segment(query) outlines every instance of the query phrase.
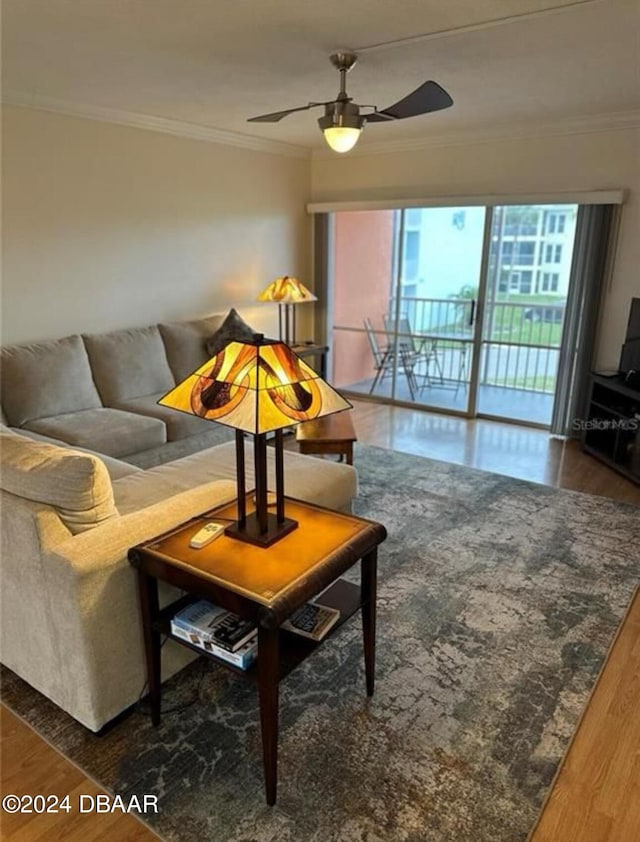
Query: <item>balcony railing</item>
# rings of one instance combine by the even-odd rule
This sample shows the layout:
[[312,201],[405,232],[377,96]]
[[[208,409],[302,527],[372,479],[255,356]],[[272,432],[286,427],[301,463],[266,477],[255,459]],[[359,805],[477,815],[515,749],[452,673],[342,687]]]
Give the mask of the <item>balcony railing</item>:
[[[488,302],[485,306],[485,320],[482,338],[480,384],[545,393],[554,393],[556,374],[564,320],[565,302],[553,303],[535,296],[528,296],[527,302]],[[469,360],[470,345],[474,332],[475,300],[456,298],[441,299],[412,297],[401,297],[400,302],[400,316],[408,321],[411,333],[431,337],[442,357],[445,378],[460,372],[460,356],[465,356]],[[391,300],[389,310],[395,313],[395,300]],[[465,378],[469,377],[469,364],[465,367]]]

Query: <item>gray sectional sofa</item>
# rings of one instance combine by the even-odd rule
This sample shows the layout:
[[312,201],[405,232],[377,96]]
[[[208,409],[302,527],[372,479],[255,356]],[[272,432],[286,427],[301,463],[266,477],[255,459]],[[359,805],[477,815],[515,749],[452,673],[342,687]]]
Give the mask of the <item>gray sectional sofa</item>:
[[[219,442],[230,434],[219,425],[156,406],[157,398],[208,358],[205,341],[221,322],[221,317],[2,348],[1,395],[5,425],[0,430],[0,496],[2,524],[1,568],[0,661],[94,732],[137,700],[146,682],[135,573],[127,562],[127,549],[235,497],[235,442]],[[288,495],[332,508],[348,510],[357,491],[357,476],[353,467],[286,451],[285,456],[285,490]],[[170,642],[162,648],[164,679],[193,659],[191,652]],[[252,487],[251,454],[247,443],[247,487]],[[161,592],[163,603],[174,599],[177,593],[168,587]]]
[[223,316],[214,316],[194,321],[169,323],[100,334],[76,335],[60,339],[5,347],[0,352],[1,373],[0,396],[4,424],[17,430],[74,446],[85,448],[144,467],[162,463],[229,439],[231,435],[224,427],[156,405],[157,399],[207,359],[206,342],[222,324]]

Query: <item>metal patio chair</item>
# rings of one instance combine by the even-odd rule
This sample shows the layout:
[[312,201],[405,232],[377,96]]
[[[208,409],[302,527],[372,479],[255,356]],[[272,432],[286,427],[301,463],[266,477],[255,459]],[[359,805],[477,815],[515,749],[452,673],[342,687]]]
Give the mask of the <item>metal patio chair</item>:
[[379,382],[381,382],[386,374],[390,372],[393,364],[393,348],[388,345],[381,347],[378,341],[378,337],[369,318],[364,318],[363,322],[365,327],[369,344],[374,361],[374,365],[376,372],[373,382],[369,390],[369,394],[373,393]]
[[397,322],[385,315],[383,319],[387,334],[389,346],[393,344],[393,336],[397,329],[398,341],[398,352],[406,374],[412,398],[414,398],[416,392],[420,392],[427,386],[433,385],[429,367],[432,364],[440,384],[444,382],[442,367],[436,347],[437,341],[432,338],[413,333],[409,319],[405,317],[399,318]]

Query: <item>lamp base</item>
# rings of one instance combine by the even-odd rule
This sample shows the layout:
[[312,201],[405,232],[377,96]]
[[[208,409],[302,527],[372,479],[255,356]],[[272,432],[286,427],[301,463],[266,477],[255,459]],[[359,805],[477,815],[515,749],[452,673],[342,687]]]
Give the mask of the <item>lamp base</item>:
[[267,532],[261,533],[256,513],[247,514],[245,526],[241,526],[237,521],[225,529],[225,534],[235,539],[261,547],[267,547],[284,537],[298,526],[297,521],[287,518],[280,524],[274,514],[268,514]]

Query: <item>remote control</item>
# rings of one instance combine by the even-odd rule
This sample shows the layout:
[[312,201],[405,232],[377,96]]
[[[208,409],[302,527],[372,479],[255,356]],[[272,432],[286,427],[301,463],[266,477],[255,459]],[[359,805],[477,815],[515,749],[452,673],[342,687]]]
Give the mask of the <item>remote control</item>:
[[190,540],[189,545],[191,548],[198,549],[202,548],[223,534],[225,528],[223,525],[213,522],[209,522],[194,534]]
[[340,616],[339,610],[315,603],[307,603],[298,609],[282,624],[282,628],[316,641],[321,640],[335,624]]
[[309,603],[296,610],[289,619],[291,624],[301,631],[310,632],[314,630],[320,610],[319,606]]

